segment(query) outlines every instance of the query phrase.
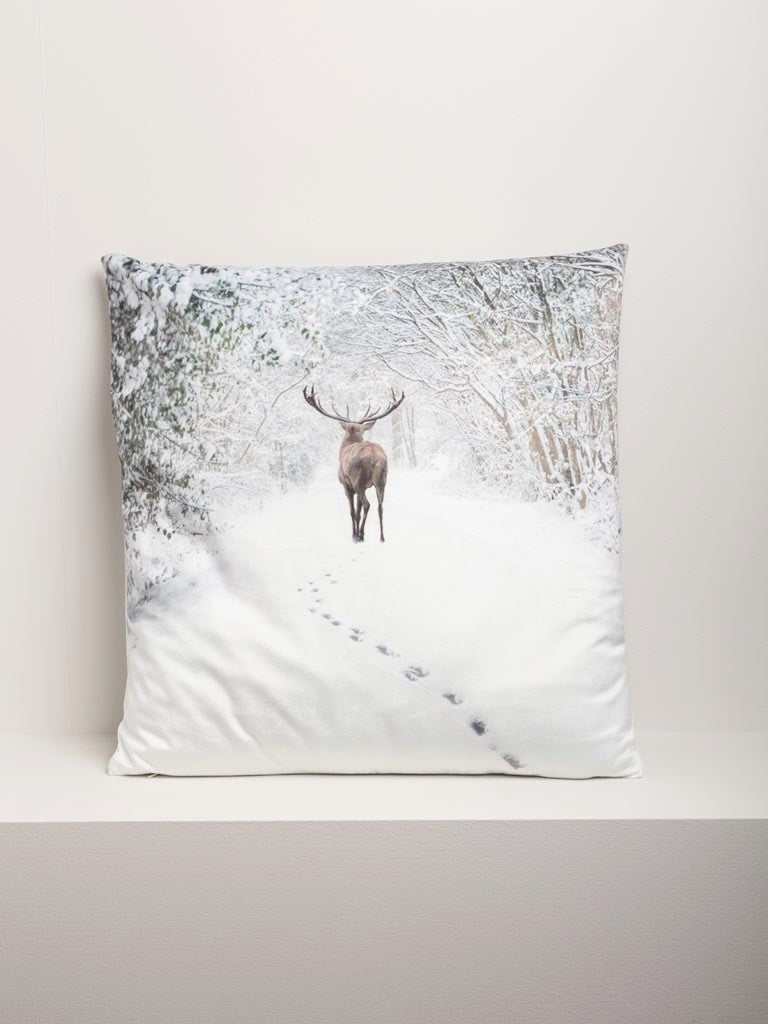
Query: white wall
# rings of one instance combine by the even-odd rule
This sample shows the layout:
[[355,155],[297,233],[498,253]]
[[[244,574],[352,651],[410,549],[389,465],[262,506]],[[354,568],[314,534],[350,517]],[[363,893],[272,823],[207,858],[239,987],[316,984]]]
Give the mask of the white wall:
[[119,716],[123,679],[119,482],[108,403],[108,331],[98,257],[116,249],[148,259],[255,264],[384,262],[544,254],[626,241],[631,245],[622,345],[621,442],[627,617],[632,689],[639,729],[768,729],[766,618],[766,271],[768,7],[759,0],[703,2],[580,0],[437,2],[252,2],[48,0],[4,0],[0,101],[4,125],[3,340],[2,570],[0,728],[10,731],[111,729]]

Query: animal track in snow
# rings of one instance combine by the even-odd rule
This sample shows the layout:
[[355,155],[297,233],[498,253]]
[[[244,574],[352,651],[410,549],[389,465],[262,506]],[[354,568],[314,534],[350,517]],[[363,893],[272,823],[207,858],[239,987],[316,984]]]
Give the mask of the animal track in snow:
[[515,770],[519,770],[524,766],[522,762],[512,754],[503,753],[500,755],[505,762],[506,762]]
[[409,666],[401,673],[410,681],[415,681],[424,678],[430,674],[429,671],[424,669],[419,666]]
[[[516,772],[525,766],[518,758],[511,754],[500,752],[496,743],[492,742],[491,735],[485,722],[479,717],[465,717],[465,721],[475,735],[485,740],[488,749],[498,756]],[[440,696],[453,706],[457,707],[463,704],[463,700],[456,692],[448,691],[437,694],[423,682],[430,675],[430,671],[419,665],[410,664],[400,669],[402,676],[434,696]],[[315,606],[307,609],[312,613],[318,611],[323,598],[315,581],[309,581],[308,585],[312,594],[317,595],[313,599]],[[378,643],[373,646],[381,655],[399,660],[401,655],[384,643]],[[358,627],[349,627],[348,639],[356,643],[365,643],[365,630]],[[323,573],[323,577],[331,584],[338,584],[336,577],[339,572],[339,565],[333,565],[333,572]],[[332,612],[321,612],[321,618],[335,626],[341,626],[341,620],[334,617]],[[352,558],[351,562],[356,562],[358,558]]]

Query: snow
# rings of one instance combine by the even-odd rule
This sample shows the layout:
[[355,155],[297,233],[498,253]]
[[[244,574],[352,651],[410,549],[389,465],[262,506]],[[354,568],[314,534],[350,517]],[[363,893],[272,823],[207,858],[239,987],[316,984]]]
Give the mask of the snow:
[[180,575],[154,592],[129,623],[129,678],[125,721],[111,771],[180,774],[236,774],[305,771],[500,772],[584,777],[638,772],[624,681],[623,620],[618,558],[592,541],[573,520],[552,504],[493,501],[451,496],[441,491],[436,475],[398,469],[390,474],[385,501],[385,544],[380,543],[374,491],[364,543],[354,544],[347,502],[332,464],[319,467],[312,485],[275,497],[259,512],[240,518],[225,534],[210,539]]

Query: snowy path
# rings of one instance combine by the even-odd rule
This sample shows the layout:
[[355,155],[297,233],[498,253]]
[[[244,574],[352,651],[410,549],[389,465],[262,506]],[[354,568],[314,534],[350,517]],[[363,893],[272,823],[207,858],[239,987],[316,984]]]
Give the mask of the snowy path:
[[[399,674],[428,694],[446,700],[451,706],[462,709],[460,713],[467,725],[478,738],[483,738],[487,748],[497,754],[515,771],[523,767],[518,758],[511,754],[500,752],[485,722],[478,715],[467,714],[467,709],[462,708],[465,700],[455,690],[447,689],[431,678],[430,670],[419,664],[414,664],[383,642],[377,642],[375,646],[376,651],[384,657],[390,658]],[[298,593],[305,593],[309,596],[310,604],[306,611],[312,614],[317,614],[332,627],[342,627],[342,631],[351,642],[363,644],[374,642],[367,638],[366,630],[357,626],[344,627],[344,623],[331,610],[334,606],[334,593],[329,588],[338,584],[343,573],[342,564],[351,569],[358,561],[359,552],[350,556],[348,560],[337,556],[332,560],[331,571],[323,573],[319,581],[309,580],[307,586],[298,588]],[[377,531],[367,543],[379,543]]]
[[[585,689],[603,688],[596,712],[612,719],[612,703],[623,698],[615,677],[623,652],[621,604],[616,560],[593,546],[572,523],[551,507],[453,498],[437,492],[430,477],[392,471],[385,501],[386,543],[380,544],[373,505],[365,544],[353,544],[348,507],[333,466],[319,467],[313,486],[284,495],[212,541],[206,562],[162,587],[142,609],[133,626],[131,669],[137,695],[130,719],[151,733],[156,723],[142,717],[142,693],[152,688],[153,704],[176,709],[164,772],[181,773],[191,770],[177,750],[195,749],[194,770],[221,771],[224,749],[228,772],[355,771],[554,773],[576,763],[585,725],[580,717]],[[606,735],[606,761],[616,756]],[[551,761],[553,748],[562,751],[562,763]]]

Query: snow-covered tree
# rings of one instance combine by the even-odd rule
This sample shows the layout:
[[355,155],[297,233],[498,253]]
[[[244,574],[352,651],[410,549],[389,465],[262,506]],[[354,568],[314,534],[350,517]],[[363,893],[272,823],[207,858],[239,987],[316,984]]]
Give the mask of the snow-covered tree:
[[310,413],[300,394],[307,382],[352,417],[385,399],[392,389],[405,390],[408,400],[373,431],[399,468],[433,474],[442,488],[507,500],[554,501],[582,522],[602,545],[616,549],[618,536],[615,418],[618,322],[625,248],[618,246],[595,253],[546,259],[394,267],[262,270],[145,264],[119,255],[105,258],[113,331],[113,406],[123,470],[124,514],[141,567],[128,562],[129,585],[138,591],[166,577],[193,536],[225,529],[235,515],[260,507],[272,494],[310,483],[319,466],[332,460],[340,438],[335,425]]

